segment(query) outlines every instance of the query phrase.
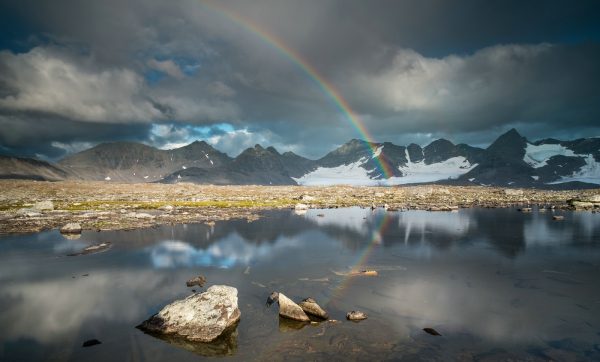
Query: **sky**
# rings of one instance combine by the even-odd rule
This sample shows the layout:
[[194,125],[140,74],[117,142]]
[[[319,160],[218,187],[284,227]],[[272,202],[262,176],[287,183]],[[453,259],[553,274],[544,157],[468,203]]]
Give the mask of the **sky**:
[[[154,0],[52,1],[0,0],[0,153],[54,160],[104,142],[125,140],[140,142],[164,149],[182,146],[196,140],[204,140],[232,157],[257,143],[316,159],[352,138],[365,138],[364,129],[372,141],[425,145],[438,137],[485,147],[504,131],[514,127],[531,140],[546,138],[568,139],[600,136],[600,3],[596,1],[539,1],[419,0],[385,1],[325,0],[162,1]],[[360,128],[350,121],[337,100],[347,104]]]

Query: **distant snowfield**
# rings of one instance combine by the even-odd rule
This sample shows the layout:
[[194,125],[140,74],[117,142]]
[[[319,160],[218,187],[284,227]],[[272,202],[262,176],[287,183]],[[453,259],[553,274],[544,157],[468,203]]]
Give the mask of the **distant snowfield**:
[[568,156],[578,156],[571,150],[559,144],[542,144],[537,146],[532,144],[528,143],[525,150],[525,154],[523,160],[528,164],[534,168],[539,168],[547,165],[547,161],[552,157],[557,155]]
[[600,163],[596,161],[593,155],[590,154],[586,155],[577,155],[583,157],[586,163],[584,166],[583,166],[571,176],[564,176],[559,180],[549,184],[555,184],[567,182],[572,182],[576,181],[596,184],[600,184]]
[[558,180],[548,184],[556,184],[576,181],[589,183],[600,184],[600,165],[591,154],[576,154],[571,150],[559,144],[544,144],[536,146],[528,143],[526,148],[526,152],[523,159],[526,163],[535,168],[539,168],[547,165],[547,162],[551,157],[559,155],[571,157],[580,157],[584,159],[585,165],[571,175],[562,177]]
[[298,178],[293,178],[299,185],[312,186],[325,186],[343,184],[357,186],[374,186],[379,184],[380,180],[376,180],[370,179],[368,173],[369,171],[360,166],[367,161],[366,158],[361,158],[359,161],[345,165],[330,168],[320,167],[313,171]]
[[361,166],[367,161],[365,157],[354,163],[330,168],[320,167],[313,171],[299,178],[293,178],[298,184],[308,186],[323,186],[343,184],[357,186],[383,186],[416,183],[424,183],[457,178],[473,169],[477,164],[471,165],[466,158],[460,156],[451,158],[442,162],[427,165],[423,162],[408,162],[406,166],[398,167],[404,176],[398,177],[392,177],[388,179],[375,180],[370,178],[368,174],[371,170],[367,170]]
[[438,163],[430,164],[428,165],[423,162],[418,162],[416,163],[410,162],[405,166],[399,168],[403,175],[403,177],[394,177],[390,179],[396,184],[421,183],[431,182],[449,179],[455,179],[468,172],[478,165],[476,164],[471,165],[467,159],[461,156],[457,156]]

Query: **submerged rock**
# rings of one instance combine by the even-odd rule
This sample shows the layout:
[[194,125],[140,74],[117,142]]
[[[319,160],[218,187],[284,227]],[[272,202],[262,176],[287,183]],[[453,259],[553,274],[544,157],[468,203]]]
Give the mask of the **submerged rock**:
[[65,234],[79,234],[82,232],[82,228],[80,224],[78,223],[69,223],[60,228],[60,233]]
[[309,318],[300,306],[295,303],[287,297],[282,293],[278,293],[279,313],[280,316],[294,320],[299,321],[305,322],[309,322],[310,320]]
[[431,335],[437,336],[441,336],[441,334],[439,332],[432,328],[426,327],[428,328],[422,328],[424,329],[422,330]]
[[368,318],[366,314],[360,311],[352,311],[347,313],[346,318],[351,321],[359,321],[364,320]]
[[328,319],[328,314],[318,305],[314,299],[309,297],[300,302],[299,305],[304,312],[320,318],[323,319]]
[[96,339],[91,339],[83,342],[82,347],[90,347],[96,345],[103,343],[102,342]]
[[213,285],[206,292],[192,295],[182,300],[178,300],[164,307],[161,311],[142,323],[137,327],[147,332],[162,335],[177,335],[190,341],[205,342],[212,342],[225,333],[234,329],[241,317],[241,313],[238,307],[237,288],[223,285]]
[[85,248],[81,251],[76,253],[68,254],[66,255],[69,256],[76,256],[92,254],[102,252],[107,250],[111,247],[111,243],[109,242],[102,242],[104,243],[94,244]]
[[552,217],[553,220],[558,221],[564,220],[564,216],[560,215],[556,215]]
[[203,287],[206,282],[206,278],[204,276],[200,275],[199,276],[192,278],[187,281],[186,282],[187,287],[191,287],[196,286]]

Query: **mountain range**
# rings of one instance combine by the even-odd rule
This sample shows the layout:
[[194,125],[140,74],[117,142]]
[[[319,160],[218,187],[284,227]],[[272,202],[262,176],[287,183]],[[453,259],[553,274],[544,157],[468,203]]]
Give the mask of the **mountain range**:
[[90,180],[103,180],[107,182],[155,182],[168,183],[189,182],[203,184],[232,185],[254,184],[267,185],[331,185],[338,184],[387,186],[391,185],[431,183],[469,185],[557,188],[576,188],[599,187],[600,183],[600,137],[565,141],[547,139],[531,142],[512,128],[485,149],[439,139],[424,147],[414,144],[399,146],[389,142],[376,143],[353,139],[317,160],[308,159],[291,152],[279,153],[275,148],[258,145],[247,149],[234,158],[217,150],[204,141],[196,141],[186,146],[170,150],[162,150],[139,143],[127,142],[104,143],[78,153],[70,155],[56,163],[24,158],[0,156],[0,178],[20,178],[55,181],[67,179]]

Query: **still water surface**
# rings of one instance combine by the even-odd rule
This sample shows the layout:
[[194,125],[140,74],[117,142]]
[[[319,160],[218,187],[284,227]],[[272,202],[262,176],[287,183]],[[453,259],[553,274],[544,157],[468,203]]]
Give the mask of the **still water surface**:
[[[201,356],[226,353],[226,358],[240,360],[384,360],[389,359],[428,360],[600,360],[600,214],[564,212],[565,221],[552,221],[551,213],[522,214],[513,209],[466,209],[455,212],[434,213],[421,211],[395,212],[352,208],[327,210],[310,210],[301,216],[289,211],[267,212],[260,220],[250,223],[235,220],[206,225],[181,225],[131,231],[85,232],[79,240],[67,240],[56,231],[20,236],[3,236],[0,240],[0,360],[14,361],[65,360],[107,361],[197,360]],[[226,348],[181,347],[137,331],[135,326],[167,304],[192,293],[184,281],[199,274],[206,275],[209,284],[225,284],[237,287],[242,319]],[[311,295],[339,322],[302,326],[278,319],[277,306],[264,306],[270,291],[280,291],[297,301]],[[67,257],[91,244],[110,241],[113,248],[100,254]],[[344,275],[353,268],[379,270],[379,277],[349,277]],[[358,309],[368,314],[370,319],[357,323],[345,321],[345,312]],[[103,344],[82,349],[81,342],[95,337]],[[434,328],[443,335],[437,338],[422,331],[426,327]]]

